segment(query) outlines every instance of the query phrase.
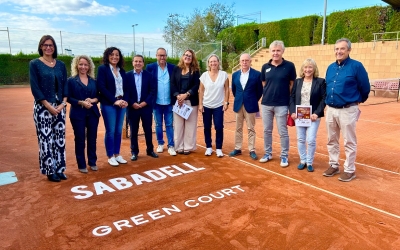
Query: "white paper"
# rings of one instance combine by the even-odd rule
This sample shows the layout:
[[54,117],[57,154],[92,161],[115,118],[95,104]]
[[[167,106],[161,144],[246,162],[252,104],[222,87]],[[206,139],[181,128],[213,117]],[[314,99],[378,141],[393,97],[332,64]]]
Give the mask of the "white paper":
[[297,119],[295,119],[295,125],[301,127],[309,127],[311,126],[311,122],[312,106],[310,105],[296,105],[296,111]]
[[178,101],[176,101],[175,105],[174,105],[172,110],[177,114],[187,120],[193,109],[192,107],[187,105],[183,103],[182,106],[180,106],[178,105]]

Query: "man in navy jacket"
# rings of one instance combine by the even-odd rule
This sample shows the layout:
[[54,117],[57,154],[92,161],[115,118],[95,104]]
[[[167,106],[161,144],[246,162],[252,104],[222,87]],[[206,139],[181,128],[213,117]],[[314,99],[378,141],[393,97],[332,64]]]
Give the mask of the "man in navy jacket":
[[152,74],[153,85],[154,84],[156,88],[154,101],[153,106],[154,119],[156,124],[156,134],[158,145],[157,149],[157,153],[162,153],[164,148],[165,143],[163,139],[163,119],[165,122],[166,134],[168,141],[168,153],[173,156],[177,155],[174,149],[174,140],[173,119],[173,115],[170,90],[170,77],[172,73],[175,66],[166,62],[167,54],[165,48],[158,48],[156,54],[157,62],[153,63],[147,65],[146,70]]
[[140,55],[135,55],[132,62],[134,67],[132,71],[127,72],[126,77],[129,86],[128,109],[128,118],[131,131],[131,137],[130,135],[131,145],[132,161],[136,161],[139,153],[138,138],[139,123],[141,119],[147,147],[146,154],[154,158],[158,158],[158,155],[154,151],[154,147],[152,141],[152,106],[155,93],[155,87],[153,83],[151,74],[143,69],[144,65],[144,58]]
[[240,56],[240,65],[242,69],[232,74],[232,92],[234,96],[234,105],[233,109],[236,114],[235,146],[235,149],[228,155],[233,156],[240,155],[243,139],[243,122],[245,119],[248,129],[248,146],[251,158],[255,160],[258,158],[255,152],[255,143],[256,133],[254,127],[255,127],[256,113],[259,112],[259,107],[258,102],[261,98],[263,89],[260,74],[260,72],[250,67],[251,63],[251,58],[249,54],[245,53]]

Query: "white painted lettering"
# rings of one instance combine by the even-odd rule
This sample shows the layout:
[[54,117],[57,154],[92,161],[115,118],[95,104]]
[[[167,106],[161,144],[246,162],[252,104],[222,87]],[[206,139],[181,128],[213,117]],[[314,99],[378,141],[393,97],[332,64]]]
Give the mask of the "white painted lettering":
[[175,165],[171,165],[172,168],[174,168],[180,172],[184,174],[186,174],[194,172],[193,170],[185,170]]
[[[199,203],[198,203],[194,200],[188,200],[183,203],[188,207],[195,207],[199,206]],[[195,204],[191,205],[188,203],[190,202],[193,203],[191,202],[196,202]]]
[[115,190],[110,187],[102,182],[95,182],[94,185],[95,191],[96,189],[96,194],[99,195],[103,194],[103,191],[114,192]]
[[152,211],[146,213],[150,216],[151,219],[155,220],[160,219],[164,217],[165,217],[165,215],[161,215],[159,210],[156,210]]
[[143,216],[143,214],[139,214],[141,215],[137,215],[130,218],[133,222],[137,225],[143,224],[149,222],[149,221],[144,219]]
[[142,176],[138,174],[132,174],[131,176],[132,178],[136,184],[136,185],[140,185],[144,183],[142,182],[152,182],[152,180]]
[[182,164],[189,168],[195,171],[198,171],[205,170],[205,168],[197,168],[187,163],[184,163]]
[[203,203],[208,203],[212,201],[212,198],[208,196],[202,196],[198,198],[198,202],[199,201]]
[[124,178],[113,178],[115,179],[110,179],[109,182],[110,182],[119,190],[125,189],[131,187],[133,184],[130,182],[126,180],[128,179]]
[[162,208],[163,211],[169,215],[173,214],[171,213],[170,212],[170,211],[174,212],[178,212],[178,213],[182,211],[176,206],[174,205],[170,206],[173,208]]
[[209,195],[215,198],[218,199],[224,198],[224,195],[219,191],[215,193],[219,194],[219,196],[215,196],[214,194],[211,194]]
[[233,189],[234,188],[238,189],[243,192],[244,192],[246,191],[242,189],[241,190],[240,185],[235,186],[231,187]]
[[130,225],[128,220],[122,220],[114,222],[113,223],[114,225],[118,231],[122,230],[122,227],[132,227],[134,226]]
[[181,173],[174,173],[175,171],[174,169],[170,170],[172,168],[169,166],[165,167],[160,168],[161,171],[172,177],[178,176],[183,174]]
[[74,196],[74,198],[79,199],[85,199],[90,197],[93,196],[93,192],[86,190],[80,190],[83,189],[87,188],[87,186],[76,186],[71,188],[71,192],[81,194],[86,194],[84,195],[78,195]]
[[104,236],[110,233],[111,233],[112,230],[111,227],[107,226],[100,226],[98,227],[97,227],[92,231],[93,235],[98,236]]
[[230,194],[237,194],[235,192],[230,189],[224,189],[220,191],[224,193],[228,196],[230,196]]
[[159,180],[165,179],[167,176],[160,171],[156,170],[151,170],[143,172],[154,180],[158,181]]

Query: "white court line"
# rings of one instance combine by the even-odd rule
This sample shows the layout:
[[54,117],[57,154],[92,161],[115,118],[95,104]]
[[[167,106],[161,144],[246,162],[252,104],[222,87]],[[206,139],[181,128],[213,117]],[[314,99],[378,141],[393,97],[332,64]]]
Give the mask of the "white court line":
[[[234,159],[241,162],[259,169],[270,173],[284,178],[298,183],[309,187],[325,193],[336,197],[359,205],[370,209],[398,219],[400,219],[400,215],[397,215],[386,211],[366,204],[346,197],[327,190],[299,180],[293,178],[273,171],[268,169],[266,169],[255,164],[239,159],[235,157],[229,157],[229,159]],[[197,146],[204,148],[206,148],[204,146],[197,144]]]
[[[368,165],[363,163],[355,162],[355,164],[363,166],[369,168],[384,172],[386,172],[391,174],[400,175],[400,173],[384,169],[379,168],[374,166]],[[315,153],[323,156],[330,157],[326,154],[315,152]],[[228,129],[225,128],[223,129],[231,132],[235,132],[235,131]],[[256,136],[256,138],[262,140],[264,139]],[[275,142],[272,143],[276,144],[280,144],[281,143]],[[298,149],[296,148],[298,147],[291,146],[289,147],[294,148]],[[345,159],[344,159],[340,159],[338,160],[345,161]]]

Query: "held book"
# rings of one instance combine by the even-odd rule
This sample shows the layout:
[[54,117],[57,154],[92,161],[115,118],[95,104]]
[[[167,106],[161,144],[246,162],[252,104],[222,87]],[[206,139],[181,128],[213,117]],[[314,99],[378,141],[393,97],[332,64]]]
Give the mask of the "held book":
[[186,120],[187,120],[193,109],[193,108],[183,103],[181,107],[180,105],[179,107],[178,102],[177,100],[176,103],[174,105],[172,110],[177,114],[182,117]]
[[296,112],[297,118],[295,121],[296,126],[305,127],[309,127],[311,126],[311,122],[312,106],[310,105],[296,105]]

